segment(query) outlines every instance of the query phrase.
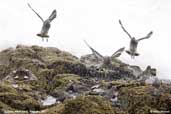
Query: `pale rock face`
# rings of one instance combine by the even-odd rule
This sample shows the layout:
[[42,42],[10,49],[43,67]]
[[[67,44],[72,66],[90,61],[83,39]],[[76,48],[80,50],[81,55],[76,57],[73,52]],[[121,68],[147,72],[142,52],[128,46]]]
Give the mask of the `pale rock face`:
[[92,89],[96,89],[100,87],[100,85],[95,85],[90,88]]
[[18,79],[20,77],[17,75],[13,78]]
[[16,71],[13,71],[13,73],[16,73]]
[[160,84],[164,83],[162,84],[171,84],[171,80],[167,79],[160,79],[156,77],[151,77],[147,79],[146,82],[148,84],[152,84],[156,83]]
[[149,77],[149,78],[145,80],[145,83],[150,84],[152,84],[157,80],[159,79],[156,77]]
[[24,78],[24,79],[28,79],[29,77],[25,75]]
[[161,83],[167,84],[171,84],[171,80],[167,79],[160,79],[161,81]]
[[171,84],[171,80],[165,79],[160,79],[157,77],[150,77],[146,79],[145,82],[147,84],[152,84],[150,85],[158,86],[162,84]]
[[12,84],[12,87],[16,88],[20,87],[16,84]]
[[104,93],[105,91],[103,89],[99,88],[100,89],[93,89],[94,92],[100,93]]
[[115,98],[111,98],[110,101],[113,102],[117,102],[118,100],[118,98],[116,96]]
[[43,106],[46,106],[51,105],[56,103],[56,98],[55,98],[51,96],[47,96],[46,99],[41,101]]

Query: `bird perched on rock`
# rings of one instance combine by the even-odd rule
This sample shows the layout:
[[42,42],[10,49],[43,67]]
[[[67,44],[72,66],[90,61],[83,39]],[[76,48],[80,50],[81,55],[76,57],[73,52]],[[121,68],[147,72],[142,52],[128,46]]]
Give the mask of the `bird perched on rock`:
[[139,53],[137,53],[137,48],[139,41],[150,38],[153,33],[151,30],[147,35],[148,36],[143,37],[139,39],[136,39],[129,34],[126,30],[122,24],[121,20],[119,20],[119,25],[120,23],[121,27],[123,30],[129,37],[131,39],[130,44],[130,49],[125,51],[130,55],[131,55],[131,57],[133,60],[135,56],[139,56]]
[[47,42],[49,37],[48,33],[49,29],[50,29],[52,20],[54,20],[54,17],[55,19],[57,14],[55,9],[54,11],[53,9],[53,11],[49,17],[48,19],[44,20],[43,19],[31,6],[28,2],[29,9],[30,7],[32,11],[40,18],[43,23],[43,25],[40,33],[37,34],[37,36],[41,37],[43,42],[44,38],[46,38]]
[[125,47],[123,47],[119,49],[111,56],[104,56],[102,55],[94,49],[84,40],[85,44],[90,48],[94,56],[98,59],[104,63],[101,65],[106,66],[112,66],[112,59],[115,58],[119,57],[122,53],[124,51]]

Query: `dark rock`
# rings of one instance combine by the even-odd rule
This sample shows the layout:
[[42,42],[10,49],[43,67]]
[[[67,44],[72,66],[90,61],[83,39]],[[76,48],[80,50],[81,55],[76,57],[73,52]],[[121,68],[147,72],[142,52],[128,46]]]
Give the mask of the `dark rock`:
[[89,90],[87,86],[86,85],[76,84],[71,84],[71,85],[67,87],[66,91],[70,91],[80,93],[84,92]]

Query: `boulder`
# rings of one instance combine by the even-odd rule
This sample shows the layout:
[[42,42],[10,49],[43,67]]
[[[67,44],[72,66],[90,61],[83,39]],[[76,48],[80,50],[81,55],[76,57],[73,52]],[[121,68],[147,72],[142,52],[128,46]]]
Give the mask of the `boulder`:
[[37,81],[38,80],[36,76],[29,70],[21,67],[22,68],[19,68],[13,71],[2,80],[7,81],[14,82],[19,81]]

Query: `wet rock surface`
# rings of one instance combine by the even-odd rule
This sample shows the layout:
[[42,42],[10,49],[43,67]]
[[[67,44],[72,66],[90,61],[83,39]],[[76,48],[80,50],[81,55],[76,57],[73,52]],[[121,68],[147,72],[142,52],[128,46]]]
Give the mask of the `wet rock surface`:
[[16,48],[10,48],[0,52],[0,83],[0,105],[3,110],[33,110],[44,111],[48,114],[75,114],[76,112],[79,114],[118,114],[147,114],[151,110],[161,110],[170,111],[171,107],[171,81],[158,79],[156,76],[156,69],[149,66],[143,71],[139,66],[132,66],[122,62],[117,59],[113,59],[111,64],[108,66],[107,64],[103,65],[101,61],[96,59],[93,55],[86,55],[81,57],[80,59],[67,52],[58,49],[53,47],[46,47],[18,45]]

